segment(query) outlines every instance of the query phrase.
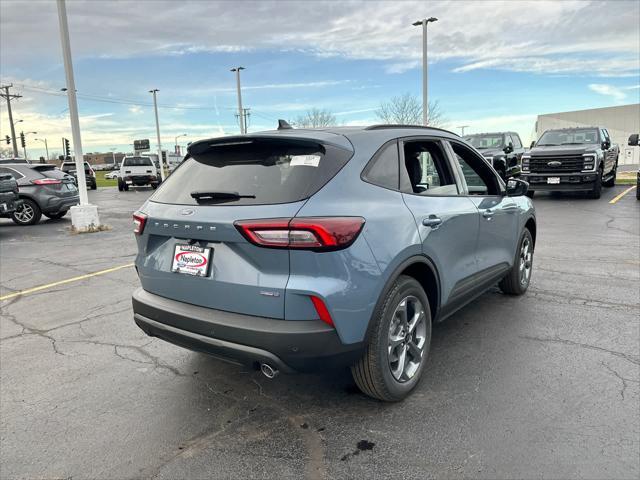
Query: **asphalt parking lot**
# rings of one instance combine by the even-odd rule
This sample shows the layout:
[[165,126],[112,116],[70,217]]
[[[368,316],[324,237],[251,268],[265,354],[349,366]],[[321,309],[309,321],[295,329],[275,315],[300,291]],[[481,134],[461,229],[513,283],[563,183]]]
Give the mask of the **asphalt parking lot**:
[[639,329],[640,205],[632,191],[613,204],[608,203],[627,187],[606,188],[600,201],[576,196],[537,195],[538,237],[531,288],[523,298],[506,297],[495,288],[434,329],[430,363],[416,392],[401,404],[382,404],[359,394],[346,371],[314,375],[279,376],[275,380],[145,336],[133,322],[129,295],[138,284],[132,264],[136,250],[130,218],[151,190],[121,192],[109,187],[88,194],[100,208],[101,220],[112,227],[110,231],[83,235],[69,234],[70,219],[47,220],[34,227],[20,227],[0,218],[0,296],[117,267],[109,272],[2,300],[0,331],[0,477],[5,478],[98,478],[102,479],[253,478],[638,478],[640,474],[640,333]]

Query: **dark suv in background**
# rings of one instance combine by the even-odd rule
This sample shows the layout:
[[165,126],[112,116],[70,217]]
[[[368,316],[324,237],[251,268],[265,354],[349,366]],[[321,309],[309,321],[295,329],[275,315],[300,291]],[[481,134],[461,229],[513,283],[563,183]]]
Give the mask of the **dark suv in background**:
[[[97,184],[96,175],[94,171],[91,167],[88,162],[85,161],[84,164],[85,178],[86,186],[93,190],[97,190]],[[77,169],[75,161],[69,161],[67,162],[63,162],[60,168],[63,172],[67,173],[75,178],[77,186]]]
[[619,151],[618,145],[612,143],[607,129],[602,127],[588,127],[547,130],[523,157],[522,164],[522,179],[529,182],[529,196],[533,196],[535,191],[586,191],[590,197],[596,199],[600,198],[602,186],[611,187],[615,185]]
[[79,203],[78,191],[73,177],[64,173],[54,165],[48,164],[1,164],[0,169],[0,174],[9,174],[16,180],[19,188],[19,197],[22,203],[11,216],[14,222],[19,225],[32,225],[37,223],[43,214],[49,218],[54,219],[62,218],[68,211],[70,207]]
[[465,140],[480,152],[501,176],[505,181],[510,177],[520,174],[520,170],[521,158],[525,151],[518,133],[514,132],[496,132],[492,133],[482,133],[465,136]]

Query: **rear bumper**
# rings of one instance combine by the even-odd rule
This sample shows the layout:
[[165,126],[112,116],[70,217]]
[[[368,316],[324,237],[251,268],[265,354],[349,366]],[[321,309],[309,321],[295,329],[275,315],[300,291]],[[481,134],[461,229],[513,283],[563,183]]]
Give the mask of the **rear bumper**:
[[9,215],[13,213],[21,203],[17,194],[13,192],[0,192],[0,215]]
[[192,350],[204,352],[229,362],[255,367],[262,363],[267,363],[284,372],[324,370],[353,364],[363,353],[363,343],[343,345],[335,330],[319,320],[293,321],[237,314],[197,306],[161,297],[138,288],[132,298],[135,323],[147,334]]
[[43,213],[57,213],[69,210],[71,206],[78,205],[79,203],[79,197],[78,195],[70,197],[60,197],[52,196],[48,197],[46,203],[41,206]]
[[140,176],[132,175],[122,177],[124,182],[130,185],[137,186],[143,186],[147,185],[158,184],[158,177],[151,175],[138,175]]
[[[597,172],[591,172],[587,173],[574,173],[564,174],[544,173],[523,173],[520,178],[528,182],[530,191],[589,191],[593,189],[596,178]],[[560,178],[560,184],[548,184],[548,178]]]

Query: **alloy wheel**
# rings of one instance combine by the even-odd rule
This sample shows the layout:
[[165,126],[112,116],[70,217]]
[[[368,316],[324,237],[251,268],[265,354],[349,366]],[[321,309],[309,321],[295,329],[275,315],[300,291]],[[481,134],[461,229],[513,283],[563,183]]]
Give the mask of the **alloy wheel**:
[[407,296],[397,306],[390,322],[388,340],[388,359],[389,367],[394,378],[399,382],[403,383],[410,380],[417,372],[421,364],[426,343],[426,317],[424,307],[421,301],[416,296]]
[[521,246],[520,255],[520,265],[519,263],[520,281],[521,285],[527,285],[529,281],[531,273],[532,261],[532,254],[531,243],[529,238],[524,238]]
[[15,218],[21,223],[27,223],[31,221],[34,217],[35,213],[34,209],[28,203],[24,203],[21,209],[14,213]]

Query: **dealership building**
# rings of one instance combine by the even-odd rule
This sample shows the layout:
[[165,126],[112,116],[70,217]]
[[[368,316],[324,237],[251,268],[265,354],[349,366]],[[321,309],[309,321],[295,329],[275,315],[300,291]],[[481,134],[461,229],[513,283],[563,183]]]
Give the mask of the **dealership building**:
[[620,148],[619,164],[640,164],[640,147],[631,147],[627,145],[629,136],[634,133],[640,133],[640,104],[626,105],[575,111],[554,113],[539,115],[536,122],[536,135],[537,139],[545,130],[553,129],[579,127],[600,126],[607,128],[613,142],[618,144]]

